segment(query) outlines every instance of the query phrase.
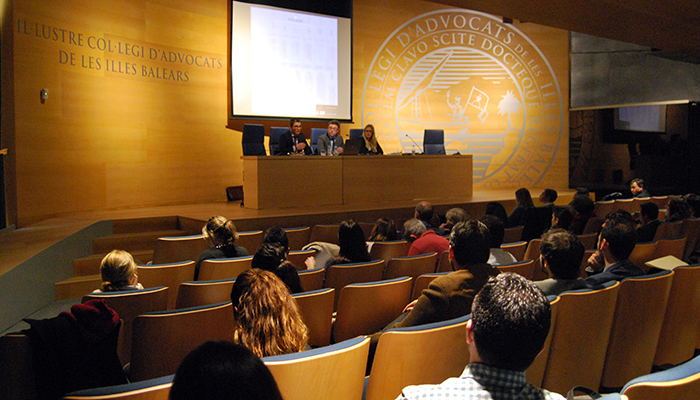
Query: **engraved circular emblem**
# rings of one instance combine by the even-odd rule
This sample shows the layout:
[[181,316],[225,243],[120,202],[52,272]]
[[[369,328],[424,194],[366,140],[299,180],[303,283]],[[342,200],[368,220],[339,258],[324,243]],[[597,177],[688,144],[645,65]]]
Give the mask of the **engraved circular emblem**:
[[446,154],[473,154],[474,185],[491,188],[533,186],[538,184],[552,164],[563,135],[564,111],[559,84],[549,62],[531,40],[515,27],[487,14],[466,10],[436,10],[411,19],[394,31],[385,41],[375,55],[366,78],[362,98],[362,125],[373,123],[381,137],[386,152],[403,152],[422,151],[424,129],[442,129],[444,133]]

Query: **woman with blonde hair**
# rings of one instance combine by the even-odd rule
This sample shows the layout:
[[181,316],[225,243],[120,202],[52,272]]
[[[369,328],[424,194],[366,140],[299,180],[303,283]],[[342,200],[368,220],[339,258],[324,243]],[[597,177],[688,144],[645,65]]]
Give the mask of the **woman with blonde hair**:
[[131,254],[123,250],[113,250],[104,257],[101,263],[100,269],[103,282],[100,289],[95,290],[94,292],[103,292],[124,291],[144,289],[142,285],[138,283],[138,278],[136,264]]
[[383,151],[377,140],[374,126],[371,123],[365,126],[363,134],[364,143],[359,150],[359,154],[373,154],[371,155],[383,154]]
[[250,255],[244,247],[235,245],[235,242],[238,238],[237,230],[233,222],[222,216],[215,216],[210,218],[201,231],[211,247],[200,254],[195,266],[195,271],[194,280],[198,280],[198,274],[202,260],[213,259],[230,258]]
[[308,329],[303,321],[297,304],[286,285],[272,272],[253,268],[242,273],[237,277],[231,292],[231,299],[234,309],[233,313],[236,324],[233,335],[233,342],[240,344],[248,348],[259,357],[288,354],[305,350],[308,340]]

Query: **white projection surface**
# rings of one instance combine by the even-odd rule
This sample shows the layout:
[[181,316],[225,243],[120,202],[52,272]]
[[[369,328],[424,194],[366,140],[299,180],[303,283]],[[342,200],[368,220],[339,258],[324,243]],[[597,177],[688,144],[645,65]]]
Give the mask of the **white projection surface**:
[[231,59],[233,116],[290,117],[328,119],[351,119],[351,19],[319,15],[264,6],[233,2],[232,40]]

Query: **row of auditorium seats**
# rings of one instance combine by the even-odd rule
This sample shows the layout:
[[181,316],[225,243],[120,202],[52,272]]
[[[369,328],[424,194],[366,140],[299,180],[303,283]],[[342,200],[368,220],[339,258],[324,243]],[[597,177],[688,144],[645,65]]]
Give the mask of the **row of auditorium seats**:
[[[553,320],[551,332],[544,350],[527,373],[529,382],[563,394],[573,386],[581,385],[593,388],[619,388],[635,377],[650,372],[652,365],[678,364],[691,358],[697,345],[700,311],[700,264],[641,277],[629,278],[620,283],[612,282],[600,290],[585,289],[566,293],[551,299]],[[232,314],[230,302],[188,309],[144,314],[134,319],[134,351],[130,372],[133,380],[149,379],[172,373],[184,355],[202,341],[228,339]],[[450,376],[457,376],[468,359],[466,351],[455,346],[464,345],[464,325],[454,331],[462,336],[451,340],[428,340],[435,346],[452,346],[447,350],[431,350],[429,356],[416,351],[425,347],[403,343],[386,354],[387,369],[394,371],[393,376],[373,380],[383,369],[381,362],[383,345],[392,335],[382,336],[367,390],[367,398],[395,398],[401,388],[408,384],[425,383],[418,375],[433,372],[433,368],[420,368],[429,362],[431,366],[454,365],[454,370],[441,377],[436,383]],[[362,326],[354,332],[345,333],[338,324],[332,329],[338,340],[374,332],[383,322],[372,324],[358,319],[389,319],[401,312],[400,307],[384,315],[378,312],[367,313],[378,304],[392,303],[391,296],[398,296],[395,305],[404,304],[411,285],[410,277],[393,280],[352,285],[343,287],[337,319],[342,319],[346,311],[356,313],[347,325]],[[307,396],[326,382],[345,375],[345,366],[339,364],[309,376],[293,369],[287,373],[296,374],[297,384],[288,381],[280,385],[286,399]],[[337,345],[297,354],[267,359],[266,362],[312,358],[314,354],[345,346],[349,342],[342,342]],[[390,392],[375,397],[371,394],[374,386],[387,387]],[[396,333],[428,331],[425,327],[399,329]],[[328,313],[333,289],[327,289],[325,302]],[[350,298],[356,292],[350,308],[343,305],[346,298]],[[376,297],[372,307],[361,305]],[[416,381],[400,381],[406,376],[413,376]],[[357,355],[365,365],[365,353]],[[313,379],[323,373],[328,379]],[[15,356],[13,366],[22,365]],[[155,288],[143,290],[155,292],[164,290]],[[387,380],[399,380],[393,387]],[[7,350],[3,339],[0,349]],[[355,339],[354,343],[359,345],[363,339]],[[382,288],[386,294],[378,294]]]
[[[264,144],[265,130],[265,126],[260,124],[244,124],[242,135],[242,148],[244,156],[266,156],[267,154]],[[438,129],[425,129],[423,137],[423,150],[424,154],[446,154],[444,143],[444,130]],[[270,127],[268,147],[269,155],[277,155],[279,147],[279,138],[290,129],[286,127]],[[328,132],[328,128],[312,128],[309,139],[309,143],[315,155],[317,152],[317,145],[319,137]],[[363,129],[350,129],[349,136],[350,140],[362,138],[363,133]]]

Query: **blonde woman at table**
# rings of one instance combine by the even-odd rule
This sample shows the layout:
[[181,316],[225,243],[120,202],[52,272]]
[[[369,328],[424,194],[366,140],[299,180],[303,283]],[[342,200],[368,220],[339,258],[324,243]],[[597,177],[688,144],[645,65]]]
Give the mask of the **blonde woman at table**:
[[365,126],[363,134],[364,143],[359,150],[359,154],[368,154],[372,155],[383,154],[383,151],[376,138],[375,128],[371,123]]

